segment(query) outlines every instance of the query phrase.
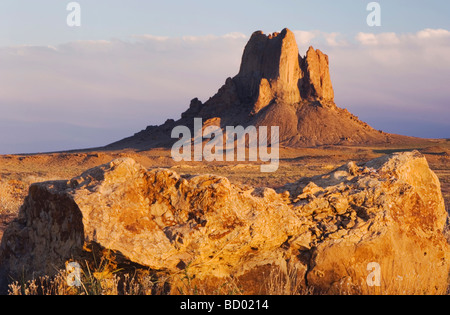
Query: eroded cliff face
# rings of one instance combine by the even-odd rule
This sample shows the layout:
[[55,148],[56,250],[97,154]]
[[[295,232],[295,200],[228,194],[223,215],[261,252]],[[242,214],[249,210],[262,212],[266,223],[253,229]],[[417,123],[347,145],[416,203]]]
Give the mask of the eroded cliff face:
[[294,34],[285,28],[280,34],[276,33],[269,36],[264,35],[262,32],[255,32],[245,48],[239,73],[234,79],[238,88],[238,92],[242,101],[252,103],[259,102],[259,110],[268,105],[275,99],[292,104],[300,101],[301,99],[299,84],[303,78],[303,72],[300,66],[301,59],[299,53]]
[[442,233],[447,217],[438,179],[429,168],[425,158],[417,152],[396,154],[375,160],[360,166],[350,163],[326,175],[302,179],[279,190],[243,187],[231,184],[226,178],[210,175],[183,177],[170,170],[162,169],[147,170],[131,159],[120,159],[90,170],[71,180],[34,184],[20,212],[20,216],[6,231],[2,241],[0,253],[0,272],[4,287],[9,277],[51,275],[68,260],[80,258],[86,244],[93,243],[118,253],[131,262],[172,275],[180,274],[188,265],[190,274],[195,276],[195,281],[210,283],[212,287],[231,277],[238,280],[247,293],[264,293],[268,269],[294,267],[302,286],[310,286],[323,293],[343,293],[348,292],[377,293],[367,286],[368,264],[374,262],[380,265],[382,280],[381,292],[397,287],[403,290],[409,285],[418,293],[436,294],[445,292],[448,286],[449,258],[449,247]]
[[238,75],[226,79],[225,83],[214,96],[204,102],[196,98],[192,100],[188,110],[181,114],[181,119],[177,121],[169,121],[161,126],[151,126],[131,137],[110,145],[106,148],[113,149],[134,148],[143,149],[173,145],[174,141],[170,136],[170,131],[177,126],[186,126],[193,130],[193,118],[201,118],[205,121],[212,120],[220,121],[219,126],[224,129],[228,126],[278,126],[280,130],[279,138],[281,145],[289,147],[307,147],[323,145],[359,145],[410,142],[416,140],[408,137],[387,134],[374,129],[346,110],[338,107],[334,102],[334,92],[329,67],[330,61],[328,56],[319,50],[310,47],[304,56],[300,55],[294,33],[287,28],[278,33],[266,35],[260,31],[253,33],[244,50]]
[[305,81],[303,87],[302,85],[304,98],[309,99],[317,99],[330,102],[334,102],[334,93],[329,68],[329,57],[319,50],[314,50],[314,48],[310,47],[303,62],[307,79]]
[[[235,90],[225,89],[228,94],[236,93],[241,106],[249,106],[253,109],[252,114],[256,114],[267,106],[275,102],[294,105],[302,101],[317,101],[334,102],[334,93],[330,77],[328,56],[320,51],[310,47],[305,57],[300,56],[294,33],[287,28],[278,33],[274,33],[270,35],[266,35],[260,31],[253,33],[244,51],[239,73],[224,86],[233,86]],[[215,100],[209,103],[209,107],[214,106],[219,102]],[[222,94],[223,90],[217,94]]]

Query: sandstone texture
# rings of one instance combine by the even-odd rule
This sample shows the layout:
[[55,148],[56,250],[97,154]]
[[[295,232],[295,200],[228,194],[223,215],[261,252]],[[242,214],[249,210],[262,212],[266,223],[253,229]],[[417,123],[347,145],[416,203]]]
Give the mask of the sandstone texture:
[[[3,290],[10,279],[32,278],[41,275],[52,275],[68,261],[79,259],[89,242],[118,253],[133,263],[171,275],[183,273],[187,269],[197,280],[216,284],[230,277],[239,281],[246,293],[257,294],[266,292],[267,270],[295,268],[303,287],[312,287],[319,293],[377,293],[398,288],[400,295],[408,288],[419,294],[437,294],[446,292],[448,284],[449,248],[443,233],[447,217],[438,179],[428,166],[426,159],[418,152],[395,154],[377,159],[363,165],[350,163],[328,174],[299,180],[280,189],[241,187],[230,183],[226,178],[211,175],[183,176],[166,169],[147,170],[133,160],[125,158],[94,168],[71,180],[33,184],[16,220],[10,224],[3,237],[0,249],[0,283]],[[380,289],[367,286],[368,263],[380,264],[382,281]]]

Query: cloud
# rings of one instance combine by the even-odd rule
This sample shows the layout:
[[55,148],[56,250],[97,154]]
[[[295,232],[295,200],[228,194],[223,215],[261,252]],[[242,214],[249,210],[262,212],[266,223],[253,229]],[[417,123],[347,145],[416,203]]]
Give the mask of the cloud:
[[132,38],[144,40],[157,41],[166,41],[170,39],[170,37],[164,36],[157,36],[149,34],[144,34],[142,35],[132,35]]
[[222,37],[224,38],[229,39],[247,39],[248,37],[248,36],[242,33],[238,32],[234,32],[226,34]]
[[[42,146],[47,138],[53,150],[104,145],[111,141],[111,137],[86,136],[88,130],[103,135],[114,135],[114,139],[131,135],[151,124],[160,124],[168,118],[179,118],[182,111],[186,110],[192,98],[197,97],[204,101],[217,92],[227,78],[238,74],[243,49],[249,37],[237,32],[220,35],[167,37],[148,34],[136,35],[123,39],[70,42],[54,46],[26,46],[0,47],[0,109],[2,113],[0,128],[0,153],[29,152],[49,150],[49,145]],[[415,33],[383,33],[379,34],[359,33],[350,38],[342,33],[298,30],[294,31],[302,56],[311,44],[329,55],[331,71],[338,106],[347,108],[378,129],[427,137],[450,137],[442,131],[450,130],[450,116],[448,83],[450,71],[450,32],[443,29],[425,29]],[[45,132],[40,132],[38,125],[45,126]],[[59,137],[48,137],[52,132]],[[22,132],[31,128],[33,132]]]
[[363,45],[368,45],[372,46],[379,45],[387,45],[398,44],[400,41],[399,37],[394,33],[384,33],[380,34],[366,33],[358,33],[356,37],[356,40]]
[[325,39],[327,44],[330,46],[334,47],[341,46],[347,46],[348,44],[348,42],[344,39],[342,34],[335,32],[331,33],[325,33],[324,36]]
[[296,30],[298,31],[293,31],[294,34],[298,43],[299,47],[310,45],[312,43],[313,39],[317,38],[322,33],[319,31],[306,31]]
[[305,46],[307,47],[311,45],[319,45],[323,44],[334,47],[339,46],[344,46],[349,45],[347,41],[341,33],[335,32],[329,33],[316,30],[309,31],[295,30],[293,32],[296,37],[297,42],[300,48]]
[[421,39],[440,38],[449,38],[450,36],[450,31],[443,29],[427,29],[420,31],[416,34],[417,38]]
[[373,33],[365,33],[361,32],[357,34],[355,38],[359,43],[363,45],[378,46],[387,46],[407,44],[419,45],[430,44],[445,44],[446,40],[450,40],[450,31],[442,29],[425,29],[413,34],[409,33],[408,34],[384,33],[375,34]]

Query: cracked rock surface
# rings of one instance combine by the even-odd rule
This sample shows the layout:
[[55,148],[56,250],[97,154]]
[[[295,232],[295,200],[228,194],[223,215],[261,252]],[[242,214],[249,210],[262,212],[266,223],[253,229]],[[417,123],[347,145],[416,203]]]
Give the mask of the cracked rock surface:
[[162,169],[147,170],[132,159],[119,159],[92,169],[71,180],[40,183],[32,185],[17,220],[10,225],[4,235],[0,249],[0,283],[4,288],[10,276],[24,275],[28,277],[53,274],[69,260],[80,256],[86,243],[94,243],[119,253],[130,261],[154,270],[175,274],[189,266],[189,272],[195,275],[196,280],[217,283],[228,277],[240,280],[247,293],[264,293],[264,288],[260,285],[267,276],[264,270],[294,266],[304,286],[313,287],[321,293],[342,293],[345,288],[357,287],[361,293],[367,293],[368,264],[375,262],[381,266],[382,286],[391,288],[403,282],[411,285],[417,293],[435,294],[447,291],[449,248],[443,233],[447,217],[438,179],[428,166],[426,159],[417,151],[386,156],[361,165],[351,162],[328,174],[309,178],[303,178],[276,191],[268,188],[249,188],[231,184],[227,178],[210,175],[184,177],[170,170]]

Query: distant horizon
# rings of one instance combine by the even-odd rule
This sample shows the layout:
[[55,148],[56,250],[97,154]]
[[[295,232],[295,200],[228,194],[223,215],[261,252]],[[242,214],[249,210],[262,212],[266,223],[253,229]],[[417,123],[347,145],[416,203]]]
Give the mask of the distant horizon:
[[232,11],[234,0],[226,4],[202,0],[192,5],[176,0],[171,6],[153,1],[142,3],[138,1],[77,1],[81,7],[81,27],[65,26],[68,13],[66,6],[70,1],[58,3],[54,0],[46,0],[35,3],[18,0],[0,3],[0,95],[0,154],[27,154],[85,149],[100,147],[133,135],[151,125],[159,125],[168,119],[177,119],[189,106],[190,100],[197,97],[204,102],[214,95],[227,78],[237,74],[245,45],[253,32],[259,30],[269,33],[278,32],[287,26],[296,36],[301,56],[311,45],[329,55],[331,76],[337,106],[345,108],[376,129],[390,133],[429,139],[450,139],[450,90],[448,86],[450,75],[450,3],[409,1],[378,1],[382,9],[381,27],[369,27],[366,23],[368,1],[343,1],[341,5],[329,0],[318,3],[280,1],[275,7],[268,1],[249,0],[243,3],[239,12]]

